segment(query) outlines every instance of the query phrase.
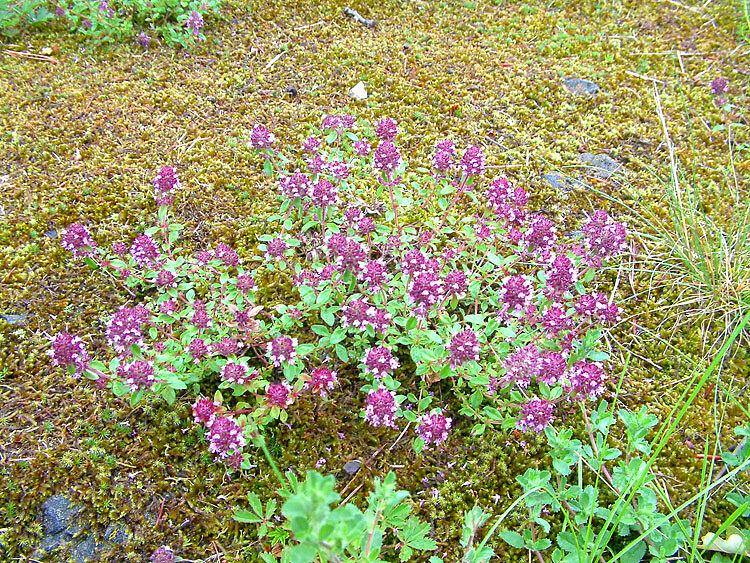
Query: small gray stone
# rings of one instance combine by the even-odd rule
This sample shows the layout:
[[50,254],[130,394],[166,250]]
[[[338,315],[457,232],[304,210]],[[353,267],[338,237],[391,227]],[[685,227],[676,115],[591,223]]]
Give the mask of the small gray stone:
[[600,91],[600,87],[592,81],[584,79],[574,78],[568,78],[564,80],[564,87],[571,93],[578,95],[595,95]]
[[92,560],[98,560],[100,552],[104,546],[98,542],[93,534],[90,535],[80,542],[76,544],[72,551],[72,559],[77,563],[85,563]]
[[360,467],[360,462],[356,461],[349,461],[344,465],[343,469],[348,475],[353,476],[359,471]]
[[581,186],[580,182],[561,173],[555,172],[551,172],[541,176],[542,180],[548,183],[553,188],[565,192],[570,192],[574,190],[576,186]]
[[26,324],[26,320],[28,319],[28,315],[24,314],[0,314],[0,318],[12,325],[16,325],[23,326]]
[[79,508],[71,503],[68,499],[61,495],[54,495],[47,500],[43,505],[43,523],[47,537],[61,532],[70,525],[72,519],[77,513]]
[[49,238],[55,238],[58,236],[58,232],[54,227],[44,233],[44,237],[45,236]]
[[126,543],[129,538],[129,530],[124,524],[117,522],[113,522],[108,525],[105,531],[103,539],[108,542],[119,545]]
[[593,176],[602,179],[608,179],[616,172],[623,172],[622,164],[605,154],[599,154],[595,155],[591,153],[583,153],[577,159],[591,168],[587,172]]

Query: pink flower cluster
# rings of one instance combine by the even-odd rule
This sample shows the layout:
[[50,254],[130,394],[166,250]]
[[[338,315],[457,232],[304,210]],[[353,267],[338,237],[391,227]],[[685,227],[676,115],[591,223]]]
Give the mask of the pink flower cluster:
[[115,351],[124,356],[130,356],[131,352],[131,347],[135,345],[142,346],[144,342],[142,332],[143,325],[151,318],[151,313],[143,304],[132,308],[122,307],[114,314],[107,327],[106,332],[106,338],[108,343]]
[[438,446],[447,440],[452,423],[452,419],[447,417],[440,410],[436,410],[431,413],[422,415],[418,420],[417,432],[420,438],[424,441],[425,445],[433,444]]
[[395,392],[389,390],[384,388],[380,388],[370,391],[366,399],[365,412],[365,418],[373,427],[384,426],[396,428],[395,418],[398,407]]
[[269,354],[274,366],[279,367],[284,363],[292,364],[296,362],[296,348],[298,344],[298,339],[280,335],[268,343],[267,347]]
[[342,318],[342,325],[345,327],[351,327],[364,330],[369,326],[373,327],[377,331],[384,333],[390,325],[391,315],[386,311],[371,305],[361,299],[354,299],[341,308]]
[[156,175],[153,181],[153,185],[156,199],[158,205],[170,205],[173,201],[173,195],[182,187],[176,173],[175,169],[169,166],[163,166]]
[[480,347],[476,333],[470,329],[466,329],[453,336],[448,346],[448,350],[450,355],[450,364],[453,369],[469,361],[479,361],[481,348]]
[[76,257],[86,257],[93,256],[97,245],[86,227],[79,224],[73,224],[61,233],[61,246],[72,253]]
[[76,374],[80,375],[86,370],[90,357],[85,345],[81,339],[66,332],[59,332],[52,340],[52,347],[47,353],[51,356],[54,363],[58,366],[63,367],[74,366]]
[[321,397],[325,398],[328,392],[334,388],[338,380],[336,372],[324,367],[318,367],[313,369],[305,386],[308,389],[314,392],[319,393]]
[[522,405],[520,417],[516,424],[517,428],[522,431],[532,431],[539,432],[554,422],[554,406],[551,402],[535,397]]
[[391,349],[386,346],[380,345],[367,350],[363,359],[365,367],[365,373],[371,374],[377,378],[381,378],[393,372],[400,365],[398,359],[393,356]]

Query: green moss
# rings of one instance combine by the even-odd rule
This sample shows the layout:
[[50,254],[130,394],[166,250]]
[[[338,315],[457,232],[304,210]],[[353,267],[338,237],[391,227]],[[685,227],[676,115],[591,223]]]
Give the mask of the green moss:
[[[326,111],[346,111],[370,118],[388,115],[401,121],[401,142],[414,168],[427,161],[434,142],[448,134],[460,142],[485,144],[492,173],[503,173],[532,192],[532,202],[573,230],[582,213],[601,203],[591,192],[555,193],[539,176],[555,168],[574,173],[579,152],[609,152],[627,167],[627,187],[606,183],[595,186],[632,202],[662,200],[650,166],[661,172],[666,155],[653,98],[653,83],[632,73],[658,78],[662,102],[681,161],[696,164],[694,172],[710,209],[726,209],[721,194],[732,174],[724,136],[714,129],[726,119],[711,101],[707,85],[714,76],[728,76],[737,105],[749,105],[732,34],[736,15],[717,3],[700,12],[661,2],[507,2],[359,3],[362,14],[380,20],[376,32],[347,21],[334,1],[299,4],[273,0],[230,6],[227,25],[213,28],[207,42],[192,53],[159,49],[137,53],[129,46],[93,48],[56,33],[29,36],[11,50],[53,48],[59,65],[4,55],[0,60],[1,107],[0,178],[0,311],[32,314],[23,328],[0,321],[0,369],[9,370],[0,387],[0,423],[5,430],[0,506],[11,557],[29,553],[41,530],[32,526],[41,500],[56,492],[72,495],[102,529],[111,520],[124,519],[137,533],[123,556],[137,561],[161,543],[178,547],[184,557],[203,557],[220,547],[227,560],[257,560],[249,529],[231,521],[230,513],[250,489],[265,498],[276,486],[261,455],[255,469],[229,478],[211,460],[202,437],[188,426],[188,404],[178,401],[178,419],[160,403],[132,410],[109,395],[68,379],[48,366],[45,336],[63,328],[86,335],[99,335],[106,315],[127,299],[95,274],[72,262],[47,231],[79,221],[92,225],[100,245],[129,239],[154,209],[149,195],[152,172],[165,163],[175,164],[186,188],[176,207],[190,244],[197,248],[220,241],[236,245],[248,260],[275,206],[275,189],[241,139],[253,124],[262,122],[295,147]],[[447,561],[455,560],[462,513],[476,502],[502,510],[519,492],[513,477],[545,459],[541,446],[494,430],[479,438],[469,437],[469,425],[460,419],[447,448],[415,458],[406,439],[364,465],[349,490],[364,482],[354,499],[361,503],[371,479],[393,467],[432,523]],[[325,458],[325,470],[338,474],[349,459],[367,461],[382,445],[396,442],[393,432],[365,432],[355,414],[362,404],[355,378],[343,378],[345,385],[324,405],[300,400],[292,414],[292,426],[274,427],[269,440],[282,465],[303,471]],[[689,326],[674,327],[657,309],[675,295],[665,292],[637,299],[628,306],[640,326],[660,334],[661,342],[624,324],[614,337],[657,366],[633,357],[619,400],[629,407],[647,404],[663,418],[682,392],[688,363],[674,356],[667,342],[694,359],[702,357],[704,336]],[[680,483],[672,500],[685,500],[694,490],[700,464],[685,439],[701,448],[713,425],[712,395],[701,397],[685,421],[685,432],[666,448],[660,468]],[[572,76],[594,79],[604,89],[596,98],[574,97],[563,90],[561,79]],[[292,290],[287,273],[261,279],[265,298],[273,300]],[[363,78],[371,97],[361,105],[346,99],[346,90]],[[725,371],[745,381],[746,357],[740,355]],[[526,561],[526,555],[497,544],[502,561]],[[714,525],[727,508],[717,504],[708,518]],[[626,299],[634,290],[622,279],[617,294]],[[727,429],[742,417],[735,408],[724,421]],[[631,282],[642,292],[649,278],[636,275]],[[269,68],[267,64],[287,44],[288,53]],[[300,90],[297,100],[284,95],[287,85]],[[748,164],[736,162],[736,173],[747,176]],[[746,131],[738,129],[736,143],[747,142]]]

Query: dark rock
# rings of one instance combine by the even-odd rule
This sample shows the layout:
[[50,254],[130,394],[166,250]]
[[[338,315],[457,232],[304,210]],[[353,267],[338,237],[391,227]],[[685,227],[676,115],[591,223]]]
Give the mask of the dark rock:
[[16,325],[23,326],[25,325],[29,315],[25,314],[0,314],[0,318],[6,322],[12,325]]
[[299,94],[297,89],[296,88],[292,86],[288,86],[285,91],[291,98],[296,98]]
[[126,543],[129,538],[129,529],[123,524],[118,522],[114,522],[109,524],[105,531],[103,540],[107,542],[119,545]]
[[66,529],[70,524],[73,517],[78,513],[79,509],[77,506],[73,505],[71,501],[61,495],[54,495],[47,500],[43,505],[43,523],[45,530],[47,536],[51,536],[59,533]]
[[349,461],[344,465],[343,470],[350,476],[354,476],[359,471],[361,463],[357,461]]
[[588,174],[601,179],[608,179],[616,172],[622,172],[623,170],[622,164],[605,154],[599,154],[595,155],[591,153],[583,153],[578,158],[579,161],[589,166]]
[[75,545],[71,554],[72,558],[75,563],[85,563],[88,561],[97,560],[99,559],[99,555],[104,545],[97,541],[93,533]]
[[551,172],[541,176],[542,180],[548,183],[553,188],[565,192],[572,192],[577,186],[581,186],[581,182],[558,172]]
[[568,78],[564,80],[564,87],[571,93],[578,95],[595,95],[600,91],[600,87],[592,81],[584,79],[574,78]]

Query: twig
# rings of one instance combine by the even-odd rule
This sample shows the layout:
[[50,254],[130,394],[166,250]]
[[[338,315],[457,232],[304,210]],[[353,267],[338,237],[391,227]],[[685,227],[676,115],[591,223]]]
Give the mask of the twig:
[[14,51],[8,49],[4,49],[3,54],[32,60],[36,60],[46,62],[51,62],[57,64],[60,62],[57,59],[44,55]]
[[343,10],[344,15],[351,18],[356,22],[370,28],[375,27],[376,23],[374,19],[367,19],[362,16],[355,10],[346,6]]

